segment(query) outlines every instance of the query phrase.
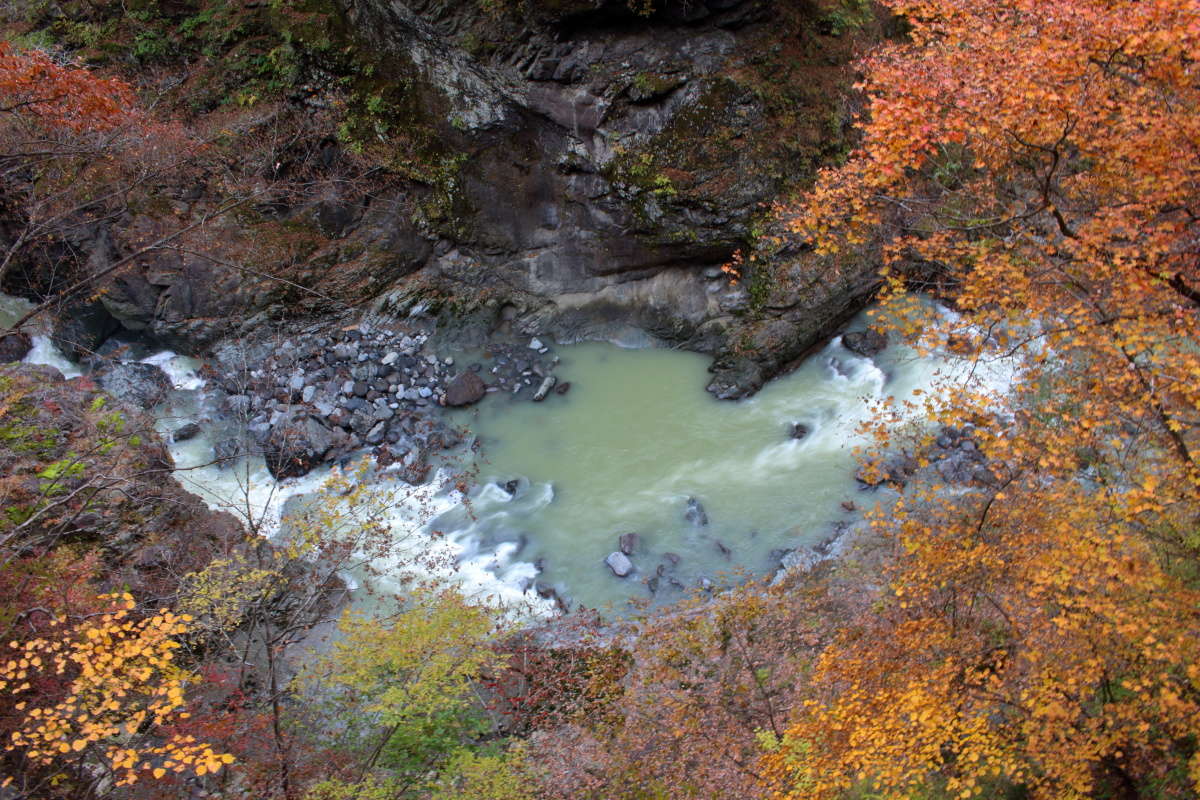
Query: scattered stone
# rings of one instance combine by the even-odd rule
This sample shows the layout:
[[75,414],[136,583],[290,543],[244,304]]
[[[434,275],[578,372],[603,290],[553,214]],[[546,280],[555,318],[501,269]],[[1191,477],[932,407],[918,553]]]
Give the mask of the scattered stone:
[[509,495],[514,496],[518,490],[520,484],[519,479],[512,479],[503,484],[502,487]]
[[312,402],[316,392],[316,385],[309,385],[304,387],[301,396],[302,402],[307,403]]
[[384,355],[380,363],[385,366],[391,365],[398,359],[400,354],[395,351],[390,351]]
[[544,347],[543,343],[537,338],[532,338],[528,346],[528,348],[532,350],[539,351]]
[[473,404],[482,399],[486,392],[487,388],[482,379],[474,371],[465,371],[451,382],[447,388],[445,401],[448,406],[459,407]]
[[807,437],[811,431],[807,425],[800,423],[793,423],[790,427],[789,435],[791,439],[801,440]]
[[570,389],[572,384],[568,381],[569,382],[563,382],[557,385],[554,390],[556,394],[560,395],[565,395]]
[[716,548],[721,555],[727,559],[731,558],[732,554],[732,550],[718,539],[715,543]]
[[369,430],[364,439],[367,444],[374,445],[378,445],[382,443],[387,433],[387,427],[385,421],[379,421]]
[[618,539],[619,547],[620,552],[627,556],[631,556],[640,545],[640,536],[634,532],[628,532],[620,535]]
[[660,576],[656,575],[647,580],[646,584],[651,594],[657,594],[659,588]]
[[694,497],[689,497],[687,501],[687,508],[684,516],[686,521],[697,526],[707,526],[709,522],[706,512],[702,504]]
[[191,440],[201,433],[201,428],[199,424],[192,422],[184,425],[174,431],[171,438],[175,442],[181,442]]
[[848,512],[852,512],[856,510],[856,506],[854,502],[848,500],[846,501],[842,501],[841,506],[844,511]]
[[622,578],[627,577],[633,570],[633,564],[625,554],[619,551],[614,551],[606,557],[605,562],[616,576]]
[[535,392],[532,398],[534,402],[541,402],[547,395],[554,386],[557,380],[553,374],[545,377],[538,388]]

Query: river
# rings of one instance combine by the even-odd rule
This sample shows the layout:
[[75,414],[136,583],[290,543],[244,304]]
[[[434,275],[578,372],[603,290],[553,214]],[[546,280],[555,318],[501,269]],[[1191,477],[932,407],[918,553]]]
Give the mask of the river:
[[[547,614],[554,610],[549,588],[569,603],[621,613],[633,598],[666,602],[695,587],[716,587],[777,569],[782,552],[821,544],[876,501],[854,481],[855,448],[865,443],[860,428],[883,398],[905,401],[965,371],[965,363],[944,355],[920,358],[905,346],[892,345],[871,359],[854,354],[836,337],[793,372],[770,382],[756,397],[736,403],[716,401],[705,392],[707,357],[668,349],[626,349],[600,342],[557,347],[559,380],[573,384],[568,394],[537,403],[496,394],[469,410],[450,412],[450,419],[473,432],[478,447],[459,449],[424,486],[410,487],[384,471],[364,474],[386,501],[385,520],[401,546],[376,562],[370,576],[360,569],[346,576],[352,582],[370,581],[383,590],[403,588],[395,578],[419,556],[435,552],[437,565],[423,567],[440,580],[457,582],[468,595]],[[329,492],[324,486],[337,468],[323,467],[301,478],[276,483],[256,456],[219,469],[212,461],[213,429],[188,441],[169,444],[181,483],[215,507],[231,510],[266,536],[288,535],[288,513]],[[134,354],[165,369],[177,390],[155,413],[165,438],[186,421],[211,419],[210,397],[196,371],[200,363],[168,352]],[[51,364],[71,376],[80,372],[40,334],[27,361]],[[620,578],[604,562],[627,533],[638,534],[628,556],[634,571]],[[7,297],[0,306],[0,324],[16,316],[23,302]],[[462,475],[472,476],[464,494]],[[794,438],[797,423],[807,432]],[[850,328],[865,326],[862,316]]]

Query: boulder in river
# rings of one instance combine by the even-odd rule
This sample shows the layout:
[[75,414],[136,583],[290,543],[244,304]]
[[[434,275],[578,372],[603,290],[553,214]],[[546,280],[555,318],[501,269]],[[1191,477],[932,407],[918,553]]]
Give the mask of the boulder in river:
[[173,387],[167,375],[156,365],[137,362],[116,362],[103,372],[98,379],[99,384],[110,394],[124,403],[143,409],[149,409],[166,399]]
[[549,393],[557,381],[556,377],[552,375],[548,375],[543,380],[534,394],[532,399],[536,402],[542,402]]
[[620,535],[618,539],[619,549],[624,555],[629,556],[633,554],[640,544],[640,536],[634,532],[628,532]]
[[20,331],[0,337],[0,363],[18,362],[25,358],[32,348],[32,339],[26,334]]
[[887,335],[873,329],[869,329],[862,331],[847,332],[842,338],[842,343],[845,348],[858,355],[869,358],[874,356],[887,347],[888,343]]
[[792,423],[789,429],[789,437],[797,440],[801,440],[807,437],[810,433],[810,429],[806,424],[796,422],[798,423]]
[[687,508],[685,512],[685,519],[690,523],[697,526],[706,526],[709,522],[706,512],[702,504],[694,497],[689,497],[687,501]]
[[456,407],[472,405],[482,399],[486,393],[487,387],[477,373],[468,370],[456,377],[447,387],[445,397],[446,405]]
[[201,432],[201,428],[199,424],[195,422],[191,422],[183,425],[174,431],[171,438],[175,442],[180,442],[187,441],[196,437]]
[[617,577],[623,578],[628,576],[633,570],[633,565],[629,558],[623,553],[619,551],[614,551],[607,556],[605,560],[606,564]]
[[279,421],[273,428],[264,448],[264,458],[269,471],[277,479],[302,476],[319,464],[334,444],[334,433],[315,417],[303,413],[290,415]]

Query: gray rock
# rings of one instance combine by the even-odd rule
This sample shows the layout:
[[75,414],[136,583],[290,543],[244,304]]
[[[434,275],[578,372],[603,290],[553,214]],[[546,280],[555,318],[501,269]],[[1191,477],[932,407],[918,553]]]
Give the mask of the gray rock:
[[302,402],[309,403],[313,400],[316,392],[316,385],[309,385],[304,387],[301,396]]
[[607,556],[605,560],[606,564],[616,576],[622,578],[626,577],[633,571],[634,567],[629,558],[623,553],[619,551],[614,551]]
[[23,332],[17,332],[0,337],[0,363],[17,362],[25,358],[32,348],[32,339]]
[[546,397],[554,386],[557,380],[553,374],[545,377],[532,397],[533,401],[540,402]]
[[528,346],[528,348],[532,350],[539,351],[544,347],[543,343],[537,338],[532,338]]
[[280,420],[272,430],[264,447],[264,458],[269,471],[277,479],[281,479],[303,475],[319,464],[334,444],[335,438],[333,433],[320,419],[302,412],[293,412]]
[[264,418],[257,418],[247,424],[247,432],[256,444],[260,447],[264,446],[268,440],[273,427],[270,421]]
[[701,503],[695,497],[689,497],[687,501],[687,506],[684,517],[686,521],[697,526],[707,526],[709,522],[706,511]]
[[288,386],[289,389],[294,392],[301,392],[305,387],[304,376],[298,373],[292,375],[289,381]]
[[432,396],[433,392],[428,386],[423,386],[418,388],[417,393],[420,398],[426,399]]
[[378,445],[383,442],[387,434],[387,424],[383,421],[379,421],[368,431],[364,438],[365,442],[370,445]]
[[360,436],[364,435],[374,426],[377,421],[371,413],[364,409],[360,409],[352,414],[349,422],[349,426],[352,431]]
[[390,351],[384,355],[380,363],[386,366],[393,364],[399,358],[399,353],[395,351]]
[[[100,375],[98,382],[105,391],[127,404],[144,409],[149,409],[165,400],[173,387],[168,377],[158,366],[136,362],[116,362]],[[240,395],[244,400],[248,411],[250,398],[244,395]]]
[[390,419],[395,415],[392,409],[386,405],[379,406],[378,405],[374,408],[373,415],[377,420],[386,420]]
[[628,532],[620,535],[618,539],[619,549],[624,555],[629,556],[633,554],[640,544],[640,536],[635,532]]
[[201,432],[201,428],[198,423],[192,422],[184,425],[174,431],[171,438],[175,442],[180,442],[187,441],[196,437]]

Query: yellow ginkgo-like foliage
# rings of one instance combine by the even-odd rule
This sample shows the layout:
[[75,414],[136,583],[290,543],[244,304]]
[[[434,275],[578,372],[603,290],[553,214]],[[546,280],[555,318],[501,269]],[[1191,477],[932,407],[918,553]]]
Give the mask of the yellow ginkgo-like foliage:
[[[164,610],[143,619],[134,614],[134,598],[127,594],[109,597],[111,608],[69,627],[62,621],[51,622],[45,636],[8,644],[15,656],[0,664],[0,691],[6,694],[24,719],[4,745],[7,752],[20,751],[30,762],[45,766],[70,763],[73,759],[99,759],[111,769],[120,785],[133,783],[143,774],[189,773],[200,776],[216,772],[234,759],[189,736],[156,736],[158,727],[186,716],[184,693],[186,675],[173,660],[179,646],[177,638],[186,632],[190,618]],[[47,692],[48,685],[62,690]]]

